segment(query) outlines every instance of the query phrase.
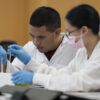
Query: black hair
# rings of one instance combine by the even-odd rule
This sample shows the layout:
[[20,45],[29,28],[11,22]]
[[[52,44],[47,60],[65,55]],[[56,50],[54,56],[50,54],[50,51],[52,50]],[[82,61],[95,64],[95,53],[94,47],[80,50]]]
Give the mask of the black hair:
[[97,10],[92,7],[92,6],[85,4],[81,4],[83,5],[80,5],[76,7],[75,7],[71,10],[70,10],[66,16],[67,21],[73,26],[77,27],[79,30],[82,26],[86,26],[92,30],[93,34],[98,34],[99,30],[99,23],[100,21],[98,12],[96,11]]
[[46,26],[47,30],[51,32],[54,32],[56,29],[61,27],[61,21],[59,13],[54,9],[50,7],[47,7],[43,6],[37,9],[33,12],[31,17],[30,20],[30,25],[37,27]]

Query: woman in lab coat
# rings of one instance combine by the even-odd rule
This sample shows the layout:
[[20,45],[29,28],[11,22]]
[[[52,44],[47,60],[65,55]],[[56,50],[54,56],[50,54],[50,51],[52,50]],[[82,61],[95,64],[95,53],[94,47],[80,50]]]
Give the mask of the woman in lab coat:
[[77,6],[70,10],[66,16],[66,29],[67,33],[66,34],[69,40],[69,44],[73,47],[83,47],[79,49],[74,59],[70,62],[68,66],[62,69],[58,70],[51,66],[49,67],[45,64],[40,64],[37,62],[32,58],[30,62],[26,65],[26,68],[32,72],[25,71],[21,71],[13,73],[12,76],[12,81],[17,84],[27,83],[30,84],[36,84],[43,85],[45,88],[53,90],[68,91],[87,91],[94,90],[100,88],[100,50],[99,31],[99,22],[100,22],[98,13],[94,8],[89,5],[86,5],[85,4]]

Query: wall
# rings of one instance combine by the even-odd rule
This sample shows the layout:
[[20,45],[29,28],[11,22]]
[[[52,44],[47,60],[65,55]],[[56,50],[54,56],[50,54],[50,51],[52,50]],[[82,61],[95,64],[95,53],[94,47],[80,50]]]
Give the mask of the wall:
[[70,9],[75,6],[79,4],[85,3],[93,5],[100,13],[100,0],[0,0],[0,41],[3,40],[14,40],[18,42],[18,44],[23,45],[28,41],[32,39],[30,38],[29,33],[29,19],[33,11],[37,8],[41,6],[49,6],[55,8],[60,13],[62,22],[62,31],[65,31],[65,18],[64,20],[65,15],[69,9]]
[[25,43],[25,39],[24,38],[25,34],[24,34],[26,30],[25,23],[25,11],[24,9],[25,5],[24,0],[0,0],[0,41],[3,40],[12,40],[19,41],[17,42],[21,44]]

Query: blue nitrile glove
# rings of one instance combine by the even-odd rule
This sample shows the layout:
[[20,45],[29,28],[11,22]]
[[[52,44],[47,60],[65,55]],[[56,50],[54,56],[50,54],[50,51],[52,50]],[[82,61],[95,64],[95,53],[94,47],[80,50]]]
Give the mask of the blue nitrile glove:
[[21,61],[25,64],[26,64],[31,60],[31,56],[25,51],[23,47],[22,47],[18,45],[14,44],[9,46],[8,47],[8,55],[10,52],[12,56],[15,56]]
[[[2,46],[0,46],[0,64],[5,64],[7,61],[7,54],[5,50],[4,50]],[[1,60],[2,60],[2,61],[1,62]]]
[[12,74],[13,79],[12,77],[11,81],[12,80],[14,84],[32,84],[33,76],[34,78],[34,73],[33,72],[25,71],[18,71],[20,72],[16,72]]

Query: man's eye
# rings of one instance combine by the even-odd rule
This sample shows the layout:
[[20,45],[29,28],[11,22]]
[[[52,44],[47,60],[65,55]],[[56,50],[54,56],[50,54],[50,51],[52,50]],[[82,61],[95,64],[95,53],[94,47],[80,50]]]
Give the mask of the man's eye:
[[46,37],[42,36],[37,37],[40,39],[44,39]]

